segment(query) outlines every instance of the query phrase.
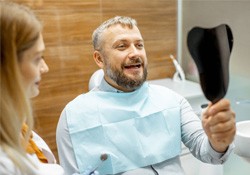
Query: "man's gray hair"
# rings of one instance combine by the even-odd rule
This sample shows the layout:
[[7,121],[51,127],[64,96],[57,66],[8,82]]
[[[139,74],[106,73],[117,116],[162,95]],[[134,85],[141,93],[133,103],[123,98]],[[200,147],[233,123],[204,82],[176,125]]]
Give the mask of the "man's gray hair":
[[123,16],[117,16],[115,17],[110,19],[104,22],[93,32],[92,37],[93,46],[95,50],[100,50],[101,39],[100,39],[102,34],[104,31],[105,30],[111,26],[118,24],[122,25],[124,27],[126,26],[130,28],[131,29],[135,26],[137,26],[137,23],[135,19],[129,17]]

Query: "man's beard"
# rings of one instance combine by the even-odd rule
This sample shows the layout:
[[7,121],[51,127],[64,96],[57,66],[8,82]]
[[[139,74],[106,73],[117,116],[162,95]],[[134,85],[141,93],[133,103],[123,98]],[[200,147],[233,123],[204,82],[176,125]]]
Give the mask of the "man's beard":
[[122,72],[122,67],[124,66],[121,66],[121,70],[120,70],[116,68],[111,66],[109,63],[105,62],[107,74],[107,76],[115,82],[116,82],[116,84],[124,88],[130,90],[128,91],[133,91],[137,89],[146,81],[147,75],[147,69],[143,64],[140,66],[143,66],[143,73],[142,77],[137,76],[137,77],[133,78],[135,79],[130,78],[127,76]]

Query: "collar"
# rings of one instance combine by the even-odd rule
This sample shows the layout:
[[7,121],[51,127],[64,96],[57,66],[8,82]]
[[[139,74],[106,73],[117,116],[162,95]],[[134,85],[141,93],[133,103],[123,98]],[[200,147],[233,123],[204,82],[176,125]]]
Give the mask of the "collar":
[[96,88],[100,91],[110,92],[121,93],[126,93],[123,91],[119,90],[115,88],[109,84],[108,83],[104,78],[102,79],[100,85]]

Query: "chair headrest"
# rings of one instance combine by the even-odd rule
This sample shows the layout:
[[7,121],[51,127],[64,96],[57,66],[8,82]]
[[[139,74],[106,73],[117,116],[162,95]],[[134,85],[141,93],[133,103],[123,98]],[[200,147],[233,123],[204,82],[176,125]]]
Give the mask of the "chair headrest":
[[104,73],[102,69],[99,69],[93,73],[89,81],[89,85],[88,88],[89,86],[89,91],[93,89],[95,87],[99,86],[104,76]]

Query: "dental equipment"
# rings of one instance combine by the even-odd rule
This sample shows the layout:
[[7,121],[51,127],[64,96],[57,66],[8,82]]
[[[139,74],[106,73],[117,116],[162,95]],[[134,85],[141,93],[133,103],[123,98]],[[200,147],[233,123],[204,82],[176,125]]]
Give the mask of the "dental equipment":
[[101,162],[88,174],[90,175],[94,175],[94,172],[101,166],[103,162],[107,160],[108,156],[108,154],[104,153],[102,154],[101,154],[100,158]]
[[176,74],[175,72],[173,79],[175,80],[178,80],[185,81],[185,75],[183,70],[172,54],[171,53],[170,57],[172,60],[174,64],[176,70]]

